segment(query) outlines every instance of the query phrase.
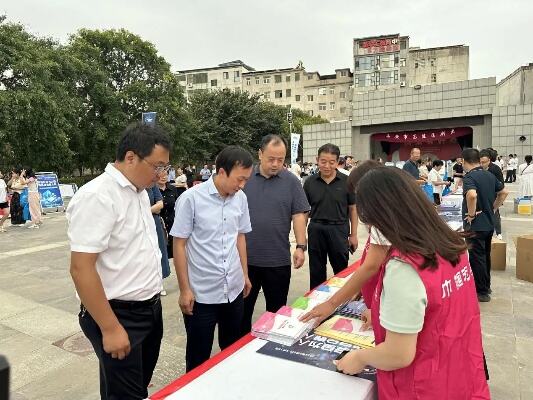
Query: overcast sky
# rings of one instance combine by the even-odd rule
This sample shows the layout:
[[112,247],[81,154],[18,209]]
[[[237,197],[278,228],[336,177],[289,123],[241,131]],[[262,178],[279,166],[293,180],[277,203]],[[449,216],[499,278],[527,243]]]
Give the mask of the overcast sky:
[[6,0],[0,9],[10,20],[22,23],[33,33],[53,37],[63,42],[80,28],[125,28],[152,42],[175,70],[213,66],[223,62],[238,59],[257,69],[268,69],[294,67],[300,59],[308,71],[318,71],[322,74],[332,73],[336,68],[349,67],[353,69],[352,38],[394,33],[410,36],[410,46],[429,47],[463,44],[470,46],[470,79],[495,76],[500,80],[520,66],[533,61],[533,0],[377,0],[367,1],[343,0],[274,0],[266,1],[244,0],[155,0],[151,2],[136,0],[93,0],[89,1],[67,0]]

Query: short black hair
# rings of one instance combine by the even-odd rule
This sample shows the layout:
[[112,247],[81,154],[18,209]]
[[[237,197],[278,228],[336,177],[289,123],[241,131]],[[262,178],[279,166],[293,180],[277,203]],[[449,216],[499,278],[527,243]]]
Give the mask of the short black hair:
[[444,164],[444,162],[442,160],[436,159],[432,162],[433,167],[443,166]]
[[338,164],[341,165],[345,165],[346,163],[346,162],[345,158],[341,157],[338,160]]
[[491,153],[489,149],[484,149],[479,152],[479,156],[480,158],[482,157],[486,157],[490,159],[491,159]]
[[150,155],[157,144],[161,146],[170,152],[172,147],[168,134],[158,125],[149,125],[137,123],[129,126],[123,132],[116,149],[116,161],[124,161],[127,152],[132,151],[142,159]]
[[288,145],[287,140],[283,137],[279,135],[275,134],[268,134],[262,138],[260,146],[261,151],[264,151],[267,146],[271,143],[275,145],[279,144],[283,144],[284,145],[286,150],[288,149]]
[[322,145],[318,150],[318,154],[319,158],[322,153],[327,153],[331,154],[336,155],[337,160],[339,159],[340,155],[340,151],[339,147],[331,143],[329,143]]
[[252,167],[253,163],[253,159],[250,153],[246,150],[239,146],[230,145],[224,148],[217,156],[215,162],[217,174],[222,167],[228,176],[229,176],[234,167],[239,166],[244,168],[248,168]]
[[525,160],[528,165],[532,163],[531,162],[533,161],[533,159],[532,155],[526,155],[525,158]]
[[479,150],[472,148],[467,148],[462,151],[461,158],[465,161],[470,164],[479,164],[480,162],[480,154]]

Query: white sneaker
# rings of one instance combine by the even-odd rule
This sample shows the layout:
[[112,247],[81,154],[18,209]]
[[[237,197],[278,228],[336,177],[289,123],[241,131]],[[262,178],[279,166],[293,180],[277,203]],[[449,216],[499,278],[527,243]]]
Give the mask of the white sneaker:
[[497,239],[502,240],[503,240],[502,234],[498,234],[496,235]]
[[160,293],[161,296],[166,296],[167,294],[166,290],[162,290]]

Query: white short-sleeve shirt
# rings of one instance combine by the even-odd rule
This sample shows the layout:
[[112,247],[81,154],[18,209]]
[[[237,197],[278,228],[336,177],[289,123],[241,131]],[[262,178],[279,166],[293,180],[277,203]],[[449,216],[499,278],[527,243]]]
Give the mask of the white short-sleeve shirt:
[[161,257],[154,220],[151,213],[149,199],[145,190],[139,191],[119,170],[109,163],[104,173],[80,188],[69,203],[66,214],[69,225],[68,230],[71,252],[98,253],[96,268],[108,300],[114,299],[139,301],[149,299],[162,290],[162,276]]
[[4,203],[7,202],[7,186],[4,180],[0,178],[0,203]]
[[384,246],[391,246],[391,244],[388,240],[378,229],[373,226],[372,225],[369,229],[370,239],[370,243],[373,244]]

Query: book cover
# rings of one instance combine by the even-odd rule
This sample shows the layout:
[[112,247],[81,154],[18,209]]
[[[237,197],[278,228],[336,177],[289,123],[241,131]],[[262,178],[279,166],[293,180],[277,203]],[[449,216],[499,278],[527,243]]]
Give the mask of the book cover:
[[325,321],[318,327],[314,330],[317,334],[360,346],[365,347],[374,347],[374,336],[373,331],[360,331],[363,323],[360,319],[347,317],[339,315],[334,315],[333,317]]

